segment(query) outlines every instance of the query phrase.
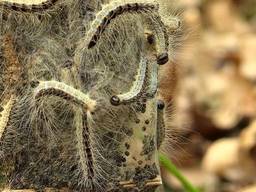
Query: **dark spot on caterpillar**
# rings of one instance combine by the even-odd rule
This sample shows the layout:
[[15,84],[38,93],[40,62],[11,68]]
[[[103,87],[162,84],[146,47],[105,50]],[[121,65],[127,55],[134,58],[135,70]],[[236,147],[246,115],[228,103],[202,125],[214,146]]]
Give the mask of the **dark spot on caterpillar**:
[[122,13],[123,11],[123,10],[122,6],[118,6],[116,10],[116,13],[117,15]]
[[145,124],[149,124],[149,120],[145,120]]
[[39,84],[39,81],[35,80],[33,81],[31,81],[30,85],[32,88],[36,88]]
[[125,143],[126,150],[127,149],[131,148],[129,147],[131,146],[127,143]]
[[121,167],[121,164],[126,162],[126,158],[121,155],[117,155],[115,158],[115,160],[118,166],[119,164]]
[[73,62],[70,60],[68,60],[64,62],[63,67],[66,68],[70,69],[73,65]]
[[95,39],[97,39],[97,36],[95,34],[92,39],[92,42],[91,40],[88,46],[89,49],[96,45],[96,43]]
[[142,159],[141,161],[140,159],[138,162],[139,165],[142,165],[143,163]]
[[129,151],[125,151],[125,155],[128,156],[130,155]]
[[169,60],[168,53],[164,53],[160,55],[157,57],[157,62],[159,65],[163,65],[167,63]]
[[142,101],[144,103],[148,102],[147,101],[147,98],[143,98]]
[[145,113],[146,111],[146,104],[143,104],[141,109],[141,113]]
[[138,120],[137,118],[135,121],[136,124],[139,124],[140,122],[139,118]]
[[1,105],[0,107],[0,111],[1,113],[4,109]]
[[126,162],[126,158],[125,157],[121,157],[123,158],[121,159],[123,163]]

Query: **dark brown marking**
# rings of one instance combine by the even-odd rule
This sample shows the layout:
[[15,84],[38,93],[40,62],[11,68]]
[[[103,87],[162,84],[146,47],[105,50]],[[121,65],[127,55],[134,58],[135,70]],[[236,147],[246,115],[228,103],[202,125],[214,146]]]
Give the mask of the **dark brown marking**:
[[125,155],[128,156],[130,155],[129,151],[125,151]]
[[155,36],[152,34],[148,34],[147,36],[147,40],[149,44],[154,44],[155,42]]
[[127,143],[125,143],[126,150],[127,149],[131,148],[129,147],[131,146]]
[[94,169],[94,163],[91,148],[89,130],[90,132],[87,122],[87,117],[85,113],[83,116],[83,129],[82,133],[83,137],[83,143],[85,154],[85,159],[87,159],[87,165],[88,169],[87,170],[88,178],[91,179],[93,178],[95,174]]
[[141,123],[140,122],[140,119],[136,119],[135,122],[137,124]]

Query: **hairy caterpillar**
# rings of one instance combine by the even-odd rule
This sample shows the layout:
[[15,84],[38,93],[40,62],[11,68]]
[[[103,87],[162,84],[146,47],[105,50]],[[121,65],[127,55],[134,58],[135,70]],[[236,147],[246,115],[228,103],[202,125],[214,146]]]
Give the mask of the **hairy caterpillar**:
[[162,65],[168,62],[169,58],[168,56],[169,38],[168,36],[166,27],[162,21],[160,16],[155,14],[151,14],[150,17],[149,21],[148,21],[150,25],[149,25],[151,29],[152,30],[156,40],[155,44],[156,48],[157,56],[157,63],[160,65]]
[[0,113],[0,140],[2,136],[8,123],[10,114],[11,111],[14,103],[14,99],[12,95],[9,100],[8,100],[6,104],[3,105],[2,110]]
[[88,117],[86,113],[82,110],[76,109],[75,114],[75,118],[74,120],[76,129],[77,143],[78,154],[79,158],[79,162],[81,167],[81,171],[87,187],[90,190],[95,191],[95,186],[96,182],[95,175],[95,167],[96,165],[94,159],[94,155],[92,150],[91,141],[92,143],[91,138],[88,121]]
[[128,103],[133,101],[140,97],[143,93],[147,79],[148,67],[148,60],[144,57],[142,57],[140,61],[140,62],[137,75],[133,85],[131,89],[127,92],[126,93],[112,96],[110,101],[112,105],[118,105],[122,103]]
[[159,149],[165,137],[165,130],[164,115],[164,111],[165,105],[164,101],[160,100],[158,100],[157,105],[157,145],[158,149]]
[[133,2],[130,3],[118,1],[114,1],[114,2],[104,7],[103,8],[96,16],[95,20],[93,21],[85,39],[86,45],[89,49],[96,45],[97,41],[99,40],[101,35],[104,31],[113,18],[114,19],[118,16],[126,12],[147,12],[147,13],[156,11],[159,7],[155,4],[151,3],[143,3],[137,2],[133,3]]
[[147,97],[149,97],[153,98],[155,95],[157,91],[158,87],[158,66],[154,61],[153,63],[149,63],[151,64],[150,67],[151,71],[150,69],[150,74],[149,76],[150,80],[149,84],[149,88],[147,92]]
[[89,49],[96,45],[98,40],[99,40],[101,35],[104,31],[111,20],[122,14],[126,12],[142,12],[144,16],[148,19],[149,24],[152,29],[157,40],[156,44],[157,56],[157,63],[161,65],[167,63],[169,59],[168,56],[168,52],[169,40],[166,28],[159,15],[155,14],[159,7],[155,4],[151,3],[127,3],[123,4],[122,2],[114,2],[114,3],[104,7],[97,15],[95,20],[93,21],[85,39],[86,45],[87,43]]
[[52,80],[53,81],[43,81],[39,82],[39,85],[35,88],[34,93],[34,98],[36,99],[42,96],[49,95],[53,95],[61,97],[66,99],[71,100],[76,103],[79,104],[83,105],[88,111],[93,111],[95,107],[96,103],[96,101],[92,100],[89,96],[78,90],[72,87],[67,85],[64,83]]
[[54,5],[59,0],[47,0],[38,4],[21,4],[14,2],[4,1],[0,1],[0,7],[7,8],[5,9],[10,9],[15,11],[24,12],[37,12],[42,11],[48,9]]

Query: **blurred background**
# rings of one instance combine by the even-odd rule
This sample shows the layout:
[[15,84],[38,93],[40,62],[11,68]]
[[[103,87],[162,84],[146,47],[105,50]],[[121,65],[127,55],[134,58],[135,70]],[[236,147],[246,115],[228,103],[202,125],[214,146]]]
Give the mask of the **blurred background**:
[[[180,41],[181,47],[176,55],[175,63],[164,68],[161,83],[161,94],[168,102],[167,115],[169,140],[165,144],[164,150],[185,176],[196,186],[204,192],[256,192],[256,0],[178,0],[178,9],[182,10],[182,15],[185,31]],[[165,191],[183,191],[180,183],[163,169],[162,171],[166,188]]]

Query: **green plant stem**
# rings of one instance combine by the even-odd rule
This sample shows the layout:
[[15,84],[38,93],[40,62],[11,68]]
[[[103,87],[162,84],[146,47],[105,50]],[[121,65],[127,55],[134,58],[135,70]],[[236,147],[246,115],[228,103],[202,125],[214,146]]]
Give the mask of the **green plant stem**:
[[162,166],[164,167],[173,175],[180,181],[187,192],[199,192],[199,190],[194,187],[180,172],[175,166],[169,159],[168,157],[163,154],[160,153],[159,156],[159,160]]

